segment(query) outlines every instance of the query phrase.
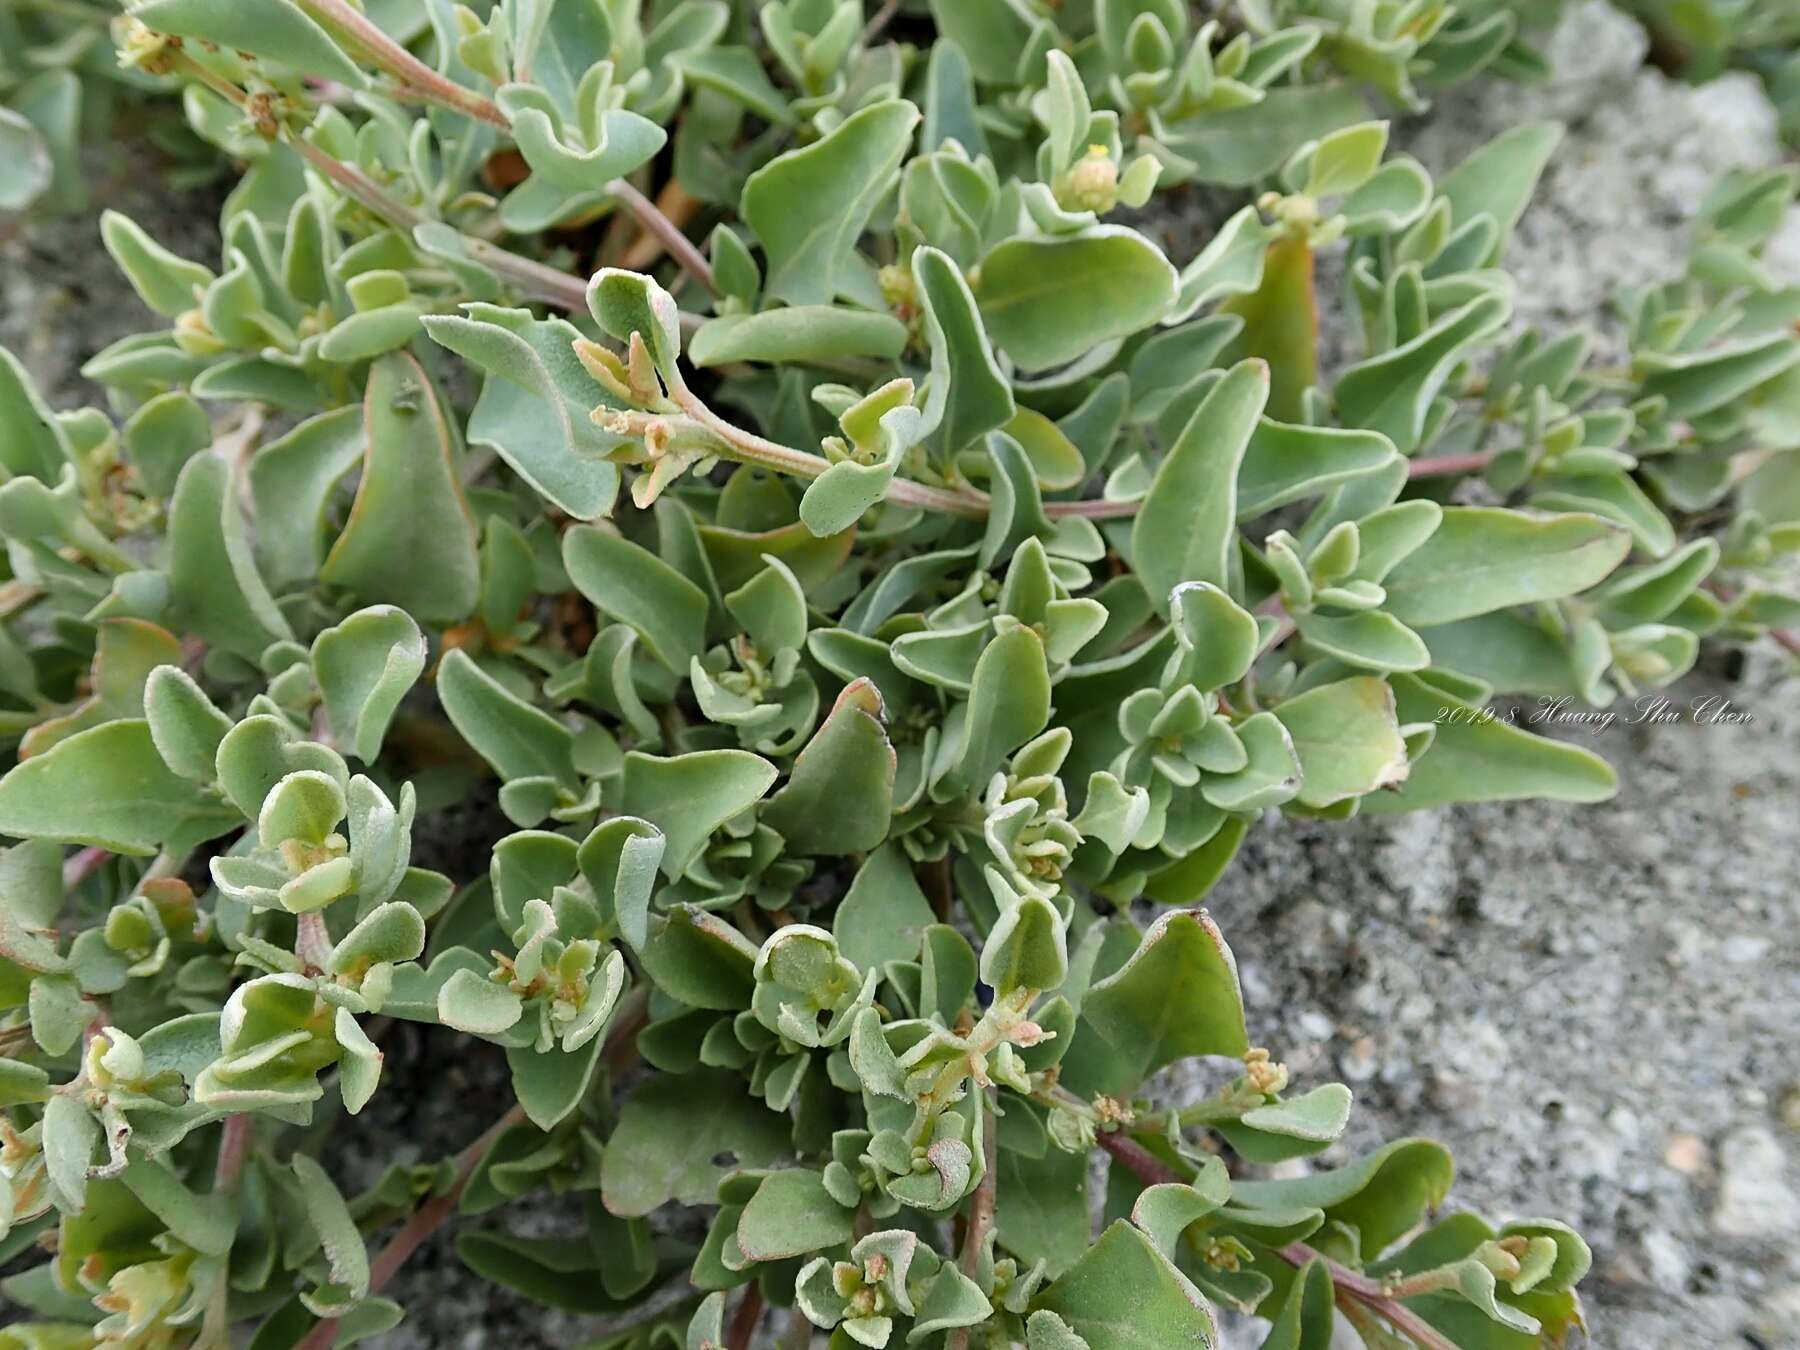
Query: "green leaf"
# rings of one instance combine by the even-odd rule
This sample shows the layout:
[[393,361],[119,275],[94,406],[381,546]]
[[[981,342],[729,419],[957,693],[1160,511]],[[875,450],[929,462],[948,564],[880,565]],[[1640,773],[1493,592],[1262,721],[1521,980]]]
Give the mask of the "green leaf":
[[1279,1213],[1312,1207],[1324,1211],[1326,1219],[1344,1224],[1359,1231],[1363,1253],[1381,1252],[1437,1208],[1448,1192],[1454,1170],[1449,1153],[1441,1145],[1423,1139],[1402,1139],[1345,1166],[1290,1180],[1266,1181],[1233,1181],[1232,1206]]
[[196,783],[210,783],[215,780],[218,746],[235,723],[215,706],[193,678],[177,666],[164,665],[152,670],[144,688],[144,711],[155,748],[166,764],[179,775]]
[[864,106],[814,143],[779,155],[746,179],[739,211],[762,245],[766,259],[765,291],[769,296],[797,305],[829,304],[849,284],[854,246],[891,183],[910,145],[920,114],[912,104],[895,98]]
[[626,755],[620,797],[621,808],[660,827],[668,840],[661,867],[670,879],[679,878],[703,852],[714,830],[761,799],[778,776],[776,768],[760,756],[741,750],[716,748],[665,758],[634,751]]
[[1255,205],[1246,205],[1221,225],[1207,245],[1181,270],[1178,302],[1165,318],[1166,324],[1184,321],[1208,305],[1229,297],[1256,292],[1262,283],[1266,256],[1272,242],[1281,236],[1275,227],[1265,225]]
[[1314,1259],[1307,1262],[1291,1285],[1272,1321],[1269,1333],[1262,1343],[1261,1350],[1330,1350],[1335,1322],[1335,1295],[1330,1273],[1323,1260]]
[[1243,189],[1274,172],[1302,143],[1363,119],[1367,109],[1350,82],[1268,90],[1260,101],[1239,108],[1211,109],[1168,126],[1164,137],[1170,149],[1189,165],[1184,171],[1202,183]]
[[279,62],[300,73],[330,79],[356,90],[368,84],[360,68],[349,59],[331,36],[292,0],[151,0],[133,11],[133,17],[152,30],[205,41]]
[[1182,1345],[1211,1346],[1217,1343],[1218,1331],[1210,1309],[1202,1295],[1140,1228],[1122,1219],[1114,1222],[1084,1256],[1040,1295],[1037,1307],[1060,1316],[1093,1350],[1163,1350]]
[[518,993],[476,971],[464,968],[455,970],[438,991],[436,1003],[438,1020],[445,1025],[470,1034],[490,1036],[501,1034],[515,1025],[523,1014],[523,1001]]
[[925,929],[937,921],[933,909],[914,877],[904,852],[895,844],[883,844],[861,865],[833,916],[832,929],[844,956],[862,969],[875,969],[892,962],[917,959]]
[[994,246],[980,261],[974,292],[990,337],[1021,366],[1037,370],[1076,360],[1106,340],[1126,337],[1162,320],[1176,299],[1178,279],[1174,267],[1154,244],[1137,232],[1123,226],[1094,226],[1078,234],[1053,237],[1012,237]]
[[207,1256],[223,1257],[229,1252],[238,1229],[237,1217],[229,1205],[220,1205],[216,1196],[197,1196],[160,1160],[149,1158],[133,1159],[120,1176],[122,1182],[143,1205],[160,1219],[180,1241]]
[[1297,799],[1304,806],[1319,810],[1351,797],[1359,797],[1402,782],[1408,773],[1406,749],[1396,718],[1393,689],[1379,677],[1360,676],[1320,686],[1281,702],[1273,711],[1288,732],[1302,768],[1302,783]]
[[231,467],[219,455],[209,452],[194,456],[182,469],[170,507],[168,575],[171,595],[167,621],[215,645],[254,661],[271,642],[292,639],[293,632],[257,570],[233,488]]
[[1090,1350],[1088,1342],[1073,1331],[1065,1321],[1056,1314],[1045,1309],[1032,1312],[1027,1322],[1027,1350]]
[[1473,266],[1490,266],[1497,262],[1530,200],[1538,180],[1562,138],[1564,129],[1560,123],[1544,122],[1515,126],[1468,156],[1437,184],[1439,195],[1451,203],[1453,224],[1459,228],[1480,215],[1489,215],[1500,229],[1487,255],[1473,260]]
[[1352,1095],[1342,1084],[1325,1084],[1308,1093],[1271,1104],[1254,1107],[1232,1122],[1222,1122],[1216,1127],[1239,1155],[1252,1162],[1272,1163],[1321,1151],[1340,1138],[1348,1122]]
[[236,724],[221,740],[215,762],[218,783],[225,796],[244,816],[255,819],[269,790],[285,775],[306,768],[326,772],[347,789],[349,776],[342,758],[329,748],[315,742],[302,741],[287,720],[267,713],[250,716]]
[[754,963],[759,949],[728,923],[690,904],[671,905],[666,919],[651,924],[650,940],[640,954],[648,974],[660,990],[693,1007],[735,1011],[747,1007],[752,996]]
[[101,1143],[101,1130],[95,1118],[76,1097],[57,1094],[45,1106],[42,1143],[45,1167],[53,1194],[69,1215],[79,1214],[85,1203],[89,1168]]
[[1511,303],[1505,295],[1486,293],[1445,314],[1410,341],[1348,368],[1336,383],[1334,393],[1341,419],[1348,425],[1370,429],[1386,435],[1402,453],[1412,453],[1418,446],[1433,402],[1457,364],[1466,357],[1471,346],[1496,334],[1510,315]]
[[846,686],[813,737],[794,759],[788,782],[766,803],[761,819],[783,836],[789,851],[800,855],[865,853],[885,840],[892,818],[896,756],[885,731],[885,712],[879,691],[865,677]]
[[44,838],[98,847],[125,854],[150,855],[165,847],[180,853],[240,825],[243,817],[213,794],[171,771],[157,752],[147,721],[125,718],[71,736],[43,754],[24,760],[0,780],[0,834],[23,838]]
[[439,699],[456,730],[508,781],[543,776],[570,788],[578,781],[573,761],[573,733],[546,712],[524,701],[481,669],[464,650],[452,648],[439,664],[436,686]]
[[1041,1159],[1032,1159],[1012,1149],[1001,1148],[998,1156],[996,1219],[1000,1245],[1026,1263],[1044,1261],[1052,1277],[1073,1266],[1093,1244],[1088,1195],[1089,1157],[1086,1152],[1072,1153],[1050,1146]]
[[1647,352],[1637,354],[1636,363],[1644,371],[1643,394],[1667,400],[1666,416],[1673,419],[1695,419],[1729,406],[1769,381],[1800,364],[1800,347],[1789,333],[1784,332],[1696,352],[1669,356]]
[[474,444],[489,446],[536,491],[563,512],[580,520],[595,520],[611,511],[619,481],[618,468],[602,457],[620,444],[619,438],[600,429],[588,414],[603,396],[572,350],[580,331],[563,319],[536,319],[528,311],[483,304],[465,304],[465,316],[427,315],[422,322],[432,339],[485,371],[480,398],[469,417],[468,438]]
[[1559,599],[1582,591],[1603,579],[1625,558],[1632,544],[1629,532],[1593,514],[1571,513],[1551,515],[1484,507],[1445,508],[1437,530],[1390,571],[1385,579],[1386,610],[1408,626],[1424,627],[1476,616],[1509,606]]
[[1363,611],[1343,616],[1328,616],[1315,613],[1299,615],[1296,620],[1298,631],[1311,647],[1357,668],[1386,672],[1420,670],[1431,664],[1431,653],[1420,637],[1390,614],[1379,611]]
[[908,1334],[907,1344],[915,1344],[936,1333],[959,1327],[972,1327],[986,1322],[995,1312],[986,1292],[955,1265],[945,1261],[931,1282],[917,1311],[914,1327]]
[[319,1164],[305,1154],[295,1154],[291,1163],[304,1204],[307,1218],[319,1237],[329,1272],[329,1282],[300,1296],[310,1309],[321,1316],[336,1316],[368,1295],[371,1275],[365,1243],[340,1193]]
[[404,696],[424,669],[427,653],[426,642],[418,626],[404,610],[384,605],[362,609],[315,637],[311,649],[313,670],[334,740],[365,763],[375,762],[385,733]]
[[[932,44],[926,68],[925,116],[920,138],[921,152],[940,150],[947,140],[955,140],[975,157],[986,152],[986,143],[978,118],[976,93],[969,59],[953,37],[940,25],[940,37]],[[994,10],[994,16],[1004,21],[1008,16]]]
[[601,1192],[608,1212],[625,1217],[648,1215],[671,1200],[683,1205],[714,1204],[719,1180],[733,1170],[762,1167],[790,1153],[789,1121],[743,1090],[742,1078],[727,1070],[702,1069],[687,1075],[656,1075],[645,1080],[625,1098],[601,1163]]
[[756,53],[744,46],[717,46],[706,48],[692,48],[673,54],[669,62],[697,87],[715,91],[741,104],[767,121],[778,126],[791,126],[794,120],[785,95],[772,81]]
[[1393,683],[1408,721],[1434,723],[1436,733],[1429,749],[1413,764],[1399,792],[1378,794],[1365,802],[1364,810],[1384,814],[1461,802],[1537,798],[1585,803],[1607,800],[1618,791],[1617,776],[1606,762],[1584,748],[1537,736],[1498,717],[1482,716],[1472,707],[1438,691],[1416,677],[1396,676]]
[[305,420],[287,434],[261,447],[249,464],[248,479],[257,515],[256,551],[264,577],[278,589],[312,582],[325,560],[328,511],[336,488],[363,461],[365,446],[362,410],[352,405]]
[[1144,1231],[1163,1254],[1176,1259],[1182,1235],[1195,1221],[1217,1210],[1229,1200],[1231,1185],[1230,1175],[1222,1160],[1215,1157],[1206,1160],[1191,1183],[1170,1182],[1146,1186],[1138,1195],[1131,1208],[1130,1221]]
[[334,973],[360,975],[376,963],[397,963],[417,959],[424,950],[426,934],[423,920],[416,909],[404,902],[390,901],[375,908],[333,947],[326,968]]
[[1389,126],[1384,120],[1359,123],[1333,131],[1302,153],[1306,177],[1301,191],[1315,198],[1351,193],[1363,185],[1375,174],[1387,146]]
[[605,333],[626,344],[634,332],[640,335],[656,367],[666,381],[673,379],[681,347],[677,309],[672,296],[652,279],[639,273],[605,267],[591,278],[586,295],[589,311]]
[[1269,369],[1259,361],[1245,361],[1232,368],[1200,405],[1159,465],[1132,527],[1132,554],[1140,576],[1158,612],[1167,615],[1172,591],[1182,582],[1201,581],[1222,589],[1229,586],[1231,557],[1236,545],[1236,507],[1238,470],[1269,394]]
[[183,391],[173,390],[150,399],[129,418],[122,430],[124,443],[148,493],[162,500],[172,496],[181,469],[190,457],[208,447],[213,439],[212,422],[197,400]]
[[1347,482],[1376,474],[1397,463],[1399,457],[1392,442],[1378,432],[1280,423],[1265,417],[1259,420],[1242,461],[1237,484],[1239,522],[1244,522],[1289,503],[1320,495]]
[[1013,418],[1016,408],[1011,386],[998,367],[970,286],[955,263],[939,249],[923,246],[913,254],[912,268],[932,357],[932,371],[927,393],[926,422],[935,428],[945,454],[953,455]]
[[265,849],[277,849],[284,841],[293,840],[315,847],[320,846],[346,816],[347,806],[344,788],[329,774],[318,770],[301,770],[285,776],[267,793],[258,816],[258,839]]
[[790,1168],[772,1172],[763,1181],[739,1218],[736,1240],[745,1258],[753,1262],[780,1261],[848,1242],[852,1236],[853,1213],[831,1197],[819,1173],[803,1168]]
[[1135,952],[1118,970],[1091,986],[1081,1004],[1082,1018],[1109,1043],[1109,1076],[1128,1091],[1164,1065],[1198,1055],[1242,1056],[1249,1048],[1235,961],[1216,924],[1205,912],[1176,910],[1160,915],[1143,936]]
[[0,108],[0,210],[19,213],[50,188],[53,176],[53,163],[50,151],[42,135],[30,120],[9,108]]
[[480,578],[476,528],[453,459],[449,430],[432,383],[412,356],[398,353],[380,358],[371,368],[363,405],[366,448],[361,479],[348,521],[319,572],[321,583],[346,588],[360,600],[396,604],[423,622],[453,622],[468,615],[479,599]]
[[151,239],[135,222],[121,213],[110,210],[101,213],[100,230],[104,246],[148,307],[169,319],[198,306],[200,293],[215,280],[212,271],[204,266],[176,256]]
[[751,314],[728,315],[708,320],[693,334],[687,353],[695,366],[706,367],[741,361],[777,364],[829,362],[848,357],[895,359],[903,352],[907,338],[905,326],[892,316],[828,305],[797,305]]
[[1043,642],[1036,631],[1021,624],[994,637],[983,649],[974,666],[963,724],[963,738],[957,761],[957,780],[974,791],[986,783],[1007,755],[1043,730],[1049,721],[1051,688]]
[[656,122],[623,108],[609,107],[583,116],[582,140],[573,139],[554,98],[540,86],[510,82],[497,91],[496,100],[508,118],[521,156],[544,183],[568,192],[592,191],[639,168],[655,156],[667,140],[667,133]]
[[605,1037],[596,1034],[576,1050],[554,1049],[541,1053],[530,1047],[508,1047],[507,1056],[514,1093],[530,1121],[541,1130],[548,1131],[577,1108],[589,1089],[605,1043]]
[[1001,998],[1023,989],[1040,992],[1058,989],[1068,974],[1068,959],[1063,922],[1054,905],[1037,895],[1024,897],[1001,914],[982,947],[980,977]]
[[58,482],[71,457],[66,435],[35,387],[28,373],[10,351],[0,346],[0,426],[5,426],[7,435],[0,442],[0,462],[10,474],[35,477],[50,485]]
[[579,526],[564,533],[562,549],[563,562],[575,587],[604,613],[636,631],[651,654],[672,672],[685,677],[692,660],[704,652],[709,603],[701,588],[654,554],[599,526]]
[[577,854],[578,868],[591,887],[603,922],[613,926],[634,949],[641,950],[648,940],[647,917],[658,865],[667,842],[661,832],[651,823],[628,816],[617,816],[599,823],[580,844]]

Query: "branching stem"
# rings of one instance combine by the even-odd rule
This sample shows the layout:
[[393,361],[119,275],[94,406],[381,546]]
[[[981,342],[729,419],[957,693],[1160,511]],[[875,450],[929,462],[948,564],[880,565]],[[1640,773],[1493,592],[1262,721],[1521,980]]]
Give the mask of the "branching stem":
[[[523,1107],[516,1104],[457,1156],[455,1178],[448,1190],[428,1200],[416,1210],[374,1258],[370,1268],[370,1294],[379,1293],[413,1254],[456,1210],[461,1196],[479,1163],[497,1138],[524,1118]],[[318,1322],[296,1346],[296,1350],[328,1350],[335,1342],[339,1319],[331,1318]]]
[[303,6],[347,34],[374,64],[400,81],[403,87],[421,96],[501,129],[511,129],[505,113],[489,99],[442,76],[393,39],[346,0],[303,0]]
[[[1315,1259],[1324,1262],[1339,1302],[1353,1301],[1411,1340],[1421,1350],[1457,1350],[1456,1346],[1396,1299],[1384,1284],[1338,1263],[1297,1241],[1273,1252],[1297,1268]],[[1145,1185],[1189,1183],[1180,1171],[1122,1132],[1108,1132],[1097,1135],[1099,1145]]]

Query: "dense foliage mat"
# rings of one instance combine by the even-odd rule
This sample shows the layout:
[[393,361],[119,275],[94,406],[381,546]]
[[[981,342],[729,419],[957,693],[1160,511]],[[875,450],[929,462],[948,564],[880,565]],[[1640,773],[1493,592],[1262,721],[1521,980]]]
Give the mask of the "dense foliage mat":
[[[1588,1248],[1564,1225],[1444,1212],[1451,1159],[1423,1139],[1346,1153],[1347,1088],[1291,1079],[1249,1030],[1232,952],[1201,902],[1264,815],[1343,817],[1528,796],[1592,803],[1616,788],[1603,760],[1515,724],[1515,699],[1598,708],[1679,678],[1705,641],[1794,640],[1782,558],[1800,546],[1800,298],[1759,261],[1795,194],[1791,173],[1733,173],[1704,201],[1687,273],[1625,299],[1626,362],[1596,367],[1585,336],[1519,329],[1506,248],[1561,129],[1519,125],[1435,181],[1374,119],[1479,71],[1532,77],[1530,5],[1239,0],[1202,24],[1178,0],[763,0],[500,0],[145,0],[110,24],[127,81],[237,177],[217,259],[180,258],[119,213],[100,217],[106,247],[163,326],[111,345],[86,366],[109,406],[50,412],[15,359],[0,354],[0,725],[17,757],[1,784],[0,1256],[13,1263],[1,1347],[327,1347],[386,1332],[404,1311],[381,1292],[421,1239],[454,1218],[457,1256],[479,1277],[558,1308],[612,1315],[606,1347],[894,1346],[1131,1350],[1214,1343],[1214,1303],[1262,1315],[1271,1349],[1554,1345],[1579,1326]],[[423,1091],[476,1043],[505,1064],[516,1100],[466,1104],[493,1125],[462,1154],[345,1195],[336,1152],[385,1076]],[[55,191],[56,158],[27,112],[0,113],[0,205]],[[26,6],[35,43],[86,37],[37,87],[64,91],[106,27],[66,0]],[[1160,203],[1202,187],[1222,209],[1202,249],[1172,260],[1153,236]],[[1343,254],[1340,328],[1361,344],[1345,369],[1322,369],[1316,258]],[[508,1216],[550,1193],[574,1236],[518,1236]]]

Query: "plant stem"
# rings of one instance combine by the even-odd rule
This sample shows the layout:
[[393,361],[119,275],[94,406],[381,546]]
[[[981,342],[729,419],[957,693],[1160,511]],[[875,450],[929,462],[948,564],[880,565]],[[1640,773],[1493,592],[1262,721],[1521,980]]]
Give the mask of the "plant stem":
[[685,272],[706,289],[709,294],[716,296],[718,292],[711,264],[680,227],[653,202],[623,177],[607,183],[607,190],[619,199],[647,232],[658,240]]
[[1499,451],[1488,451],[1421,457],[1407,461],[1407,478],[1412,479],[1445,476],[1457,476],[1483,472],[1497,456]]
[[628,1310],[589,1328],[590,1343],[607,1340],[650,1323],[695,1297],[697,1293],[686,1272],[673,1277],[642,1301]]
[[[417,58],[344,0],[303,0],[304,5],[349,33],[373,63],[401,82],[402,90],[468,115],[504,131],[511,132],[510,118],[495,102],[447,79]],[[607,182],[604,189],[617,198],[646,231],[658,238],[680,266],[711,294],[717,294],[710,264],[680,228],[649,199],[622,177]],[[551,295],[539,297],[562,303]]]
[[[808,479],[818,479],[831,465],[824,457],[777,443],[736,426],[717,415],[679,380],[670,392],[674,400],[692,420],[725,444],[727,457]],[[972,489],[942,489],[896,477],[890,482],[884,495],[886,500],[974,519],[984,518],[988,511],[989,497]]]
[[871,18],[862,30],[860,36],[861,43],[865,45],[873,43],[881,34],[896,15],[901,7],[903,0],[885,0],[880,8]]
[[1458,1350],[1457,1346],[1392,1296],[1381,1283],[1339,1264],[1303,1243],[1297,1242],[1276,1250],[1276,1254],[1297,1267],[1302,1267],[1312,1260],[1321,1260],[1330,1276],[1338,1301],[1352,1300],[1405,1336],[1422,1350]]
[[222,1125],[220,1146],[215,1171],[213,1194],[236,1195],[254,1138],[256,1119],[252,1113],[243,1112],[227,1116]]
[[108,850],[96,847],[85,847],[65,861],[62,872],[62,883],[65,891],[75,888],[100,869],[112,855]]
[[[463,243],[471,258],[513,283],[528,296],[569,312],[584,312],[586,307],[586,285],[577,277],[513,253],[487,241],[464,235]],[[348,165],[296,136],[289,140],[309,164],[340,187],[349,196],[391,224],[410,232],[427,219],[393,196],[356,167]]]
[[725,1350],[748,1350],[752,1336],[761,1319],[764,1309],[764,1301],[759,1285],[753,1281],[746,1286],[726,1334]]
[[1141,499],[1117,500],[1102,498],[1094,498],[1069,501],[1043,502],[1046,514],[1053,518],[1064,517],[1081,517],[1089,519],[1114,519],[1135,516],[1142,505]]
[[[215,1202],[234,1204],[254,1138],[256,1119],[251,1113],[238,1113],[226,1117],[222,1125],[212,1193]],[[229,1346],[229,1282],[222,1270],[209,1298],[198,1341],[200,1347],[224,1349]]]
[[1287,610],[1281,594],[1278,590],[1255,607],[1252,612],[1257,615],[1267,615],[1276,619],[1277,626],[1272,636],[1263,646],[1261,650],[1272,650],[1283,642],[1297,630],[1296,620]]
[[[494,1142],[503,1132],[524,1119],[523,1107],[516,1104],[457,1156],[455,1179],[449,1189],[420,1205],[371,1262],[369,1293],[379,1293],[418,1248],[455,1212],[461,1196],[480,1161]],[[328,1350],[334,1344],[338,1329],[338,1318],[319,1321],[296,1346],[294,1350]]]
[[[984,1174],[970,1200],[966,1226],[959,1258],[959,1268],[971,1281],[975,1281],[987,1240],[995,1221],[997,1178],[997,1122],[992,1114],[998,1091],[990,1086],[986,1091],[988,1119],[984,1135]],[[945,1350],[969,1350],[971,1333],[970,1327],[960,1327],[951,1331],[945,1342]]]
[[[1352,1299],[1413,1341],[1422,1350],[1457,1350],[1456,1346],[1391,1296],[1385,1287],[1379,1282],[1335,1262],[1300,1242],[1272,1251],[1294,1266],[1303,1266],[1314,1258],[1324,1262],[1339,1299]],[[1189,1179],[1133,1139],[1119,1132],[1103,1132],[1096,1137],[1101,1147],[1146,1185],[1171,1183],[1187,1185]]]
[[511,127],[505,114],[494,102],[444,77],[416,57],[345,0],[302,0],[302,6],[348,34],[374,64],[399,80],[408,90],[504,130]]
[[1122,1131],[1100,1131],[1095,1138],[1101,1148],[1146,1185],[1167,1184],[1187,1184],[1191,1180]]

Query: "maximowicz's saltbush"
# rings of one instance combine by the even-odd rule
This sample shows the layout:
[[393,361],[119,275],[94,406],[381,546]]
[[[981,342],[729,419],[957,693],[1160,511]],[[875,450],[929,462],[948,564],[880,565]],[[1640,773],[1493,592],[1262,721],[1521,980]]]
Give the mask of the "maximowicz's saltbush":
[[[419,1240],[447,1221],[473,1274],[557,1307],[611,1315],[606,1347],[901,1346],[1114,1350],[1212,1344],[1215,1304],[1262,1315],[1270,1347],[1554,1345],[1579,1324],[1587,1247],[1562,1223],[1443,1212],[1451,1159],[1428,1140],[1343,1151],[1351,1093],[1291,1076],[1249,1028],[1226,936],[1200,904],[1264,815],[1343,817],[1530,796],[1591,803],[1615,789],[1602,760],[1487,714],[1509,695],[1604,703],[1678,678],[1706,638],[1750,640],[1797,617],[1779,565],[1800,540],[1800,297],[1758,261],[1795,191],[1787,172],[1730,175],[1703,204],[1687,274],[1627,299],[1625,366],[1591,367],[1585,337],[1518,331],[1506,248],[1560,129],[1518,126],[1436,181],[1368,113],[1484,67],[1530,73],[1513,6],[1242,0],[1202,25],[1177,0],[915,0],[866,13],[856,0],[506,0],[478,11],[436,0],[146,0],[112,25],[123,63],[179,97],[192,128],[241,164],[216,261],[178,257],[120,214],[100,219],[106,247],[164,326],[109,346],[87,366],[109,406],[51,413],[11,356],[0,361],[1,717],[17,761],[1,781],[0,1172],[8,1346],[331,1346],[381,1334],[404,1315],[382,1287]],[[417,1085],[480,1043],[505,1060],[515,1100],[467,1103],[492,1124],[462,1155],[341,1192],[340,1126],[396,1073]],[[1183,183],[1241,196],[1196,256],[1172,259],[1139,227]],[[1341,251],[1355,363],[1322,372],[1313,260]],[[547,1192],[580,1197],[581,1237],[518,1237],[507,1211]],[[504,817],[485,875],[448,874],[451,836]],[[1172,1101],[1163,1069],[1200,1059],[1212,1094]]]

